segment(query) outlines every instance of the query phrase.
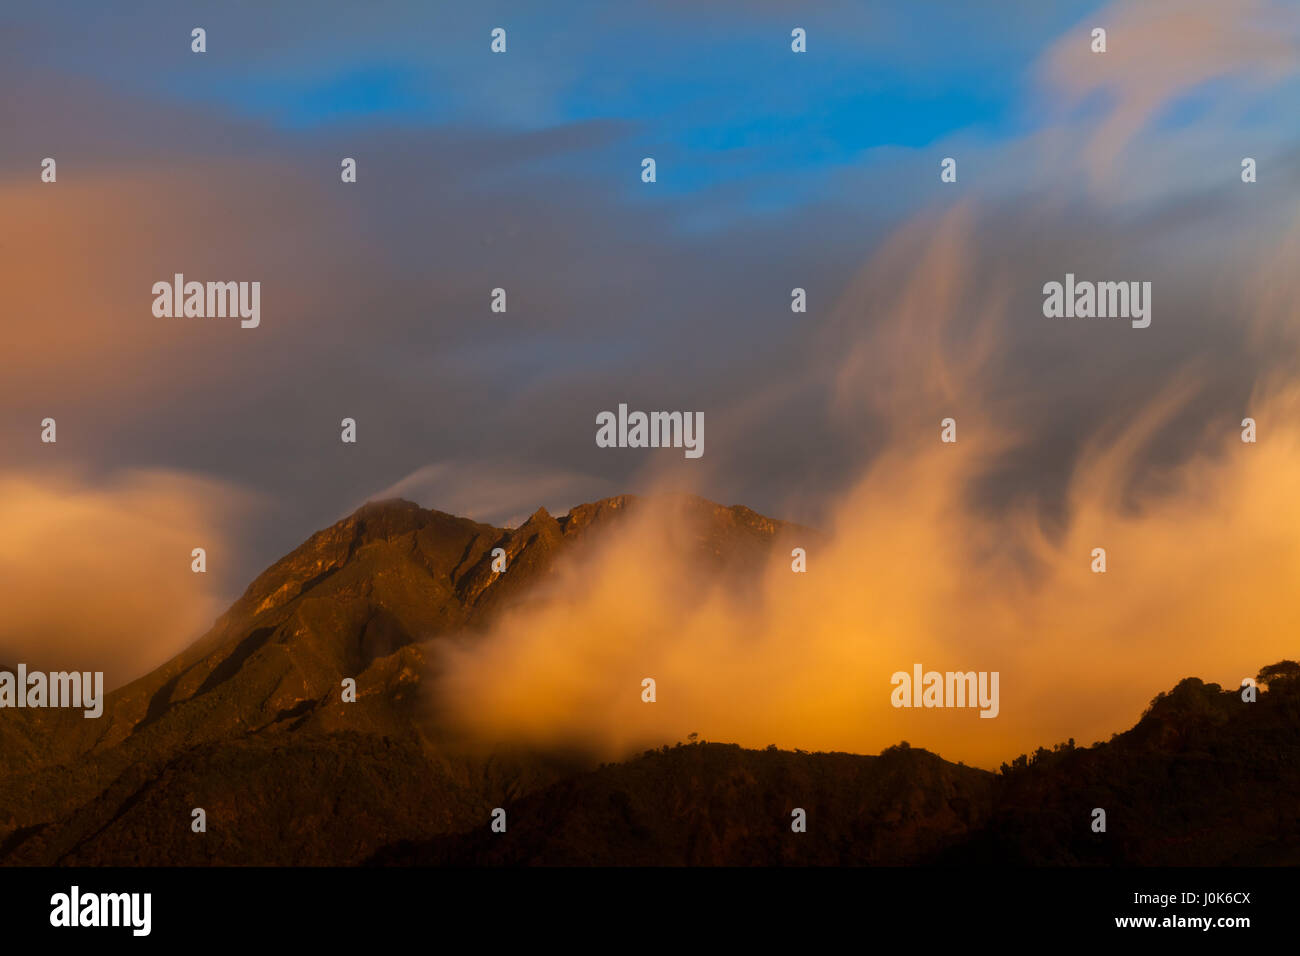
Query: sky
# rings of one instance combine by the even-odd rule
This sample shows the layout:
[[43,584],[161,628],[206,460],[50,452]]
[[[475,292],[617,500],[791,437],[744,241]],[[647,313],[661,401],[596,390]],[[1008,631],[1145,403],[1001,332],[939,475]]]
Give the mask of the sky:
[[[1233,458],[1240,418],[1283,397],[1295,371],[1300,17],[1285,1],[804,3],[643,0],[635,3],[316,3],[310,10],[255,2],[11,5],[0,14],[0,264],[5,280],[0,389],[0,524],[13,530],[0,553],[0,595],[14,612],[0,633],[12,656],[85,634],[124,677],[191,642],[266,565],[368,500],[398,494],[437,509],[501,524],[610,495],[672,486],[817,527],[835,527],[873,470],[955,415],[963,434],[997,434],[961,475],[960,519],[984,528],[1025,521],[1057,548],[1079,531],[1079,478],[1109,451],[1125,465],[1108,479],[1107,507],[1128,516],[1176,502],[1189,468]],[[1041,286],[1065,277],[1153,282],[1153,324],[1044,318]],[[705,413],[706,454],[596,447],[595,414],[619,406]],[[261,281],[262,323],[153,316],[151,286],[180,272],[193,279]],[[208,548],[208,575],[189,573],[189,541]],[[1019,569],[1046,559],[1018,539]],[[341,158],[357,159],[357,183],[340,182]],[[342,418],[357,420],[357,444],[339,441]],[[57,444],[39,441],[44,417],[57,419]],[[807,289],[808,312],[791,313],[792,288]],[[57,159],[57,183],[40,181],[42,158]],[[1107,29],[1108,52],[1091,52],[1092,28]],[[1256,159],[1258,182],[1241,182],[1242,157]],[[508,312],[489,311],[495,287],[507,289]],[[940,182],[943,158],[957,159],[957,182]],[[791,52],[793,28],[807,30],[807,53]],[[206,29],[206,53],[191,52],[192,28]],[[656,159],[657,182],[641,181],[642,158]],[[506,53],[489,49],[495,27],[506,29]],[[1277,417],[1264,434],[1298,427]],[[1160,425],[1132,436],[1158,409]]]

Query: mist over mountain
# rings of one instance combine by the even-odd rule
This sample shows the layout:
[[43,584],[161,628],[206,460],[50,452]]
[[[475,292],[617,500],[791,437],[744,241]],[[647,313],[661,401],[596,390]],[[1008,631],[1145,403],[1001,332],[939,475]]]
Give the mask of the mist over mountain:
[[[709,864],[990,862],[1093,863],[1296,862],[1300,834],[1289,810],[1300,796],[1296,681],[1282,673],[1255,704],[1191,678],[1160,699],[1132,730],[1096,747],[1044,750],[993,775],[902,744],[876,756],[744,749],[735,745],[694,742],[604,764],[578,747],[483,746],[443,720],[436,700],[442,647],[472,646],[503,615],[527,615],[562,596],[553,587],[559,563],[592,554],[632,515],[654,519],[662,509],[676,552],[708,572],[700,577],[744,587],[775,554],[816,539],[818,532],[685,495],[653,500],[623,496],[580,506],[557,518],[540,509],[517,528],[497,528],[397,500],[373,503],[316,534],[265,571],[198,642],[160,668],[109,694],[102,719],[86,721],[77,710],[9,710],[0,714],[0,862],[8,864],[336,864],[380,863]],[[1089,813],[1106,807],[1112,825],[1106,835],[1090,833]],[[495,807],[509,811],[507,835],[487,829]],[[808,832],[792,833],[789,822],[796,807],[807,812]],[[192,809],[205,809],[207,833],[191,831]],[[356,679],[356,703],[342,701],[341,682]],[[505,554],[507,572],[492,570],[496,550]]]
[[[559,555],[591,546],[644,502],[628,495],[577,507],[558,520],[541,508],[517,529],[496,528],[396,500],[373,503],[317,534],[266,570],[197,643],[157,670],[109,694],[101,720],[64,710],[9,710],[0,715],[0,858],[7,862],[350,862],[372,852],[389,840],[469,827],[492,808],[587,761],[584,755],[515,753],[504,747],[482,755],[442,731],[418,689],[431,673],[430,651],[440,640],[469,639],[501,610],[546,600],[545,582]],[[725,508],[683,496],[669,502],[688,537],[679,543],[721,574],[751,572],[766,558],[768,545],[794,528],[739,507]],[[190,831],[190,810],[203,807],[210,827],[202,837]],[[357,701],[342,702],[341,681],[356,679]],[[492,551],[504,550],[509,573],[492,572]]]

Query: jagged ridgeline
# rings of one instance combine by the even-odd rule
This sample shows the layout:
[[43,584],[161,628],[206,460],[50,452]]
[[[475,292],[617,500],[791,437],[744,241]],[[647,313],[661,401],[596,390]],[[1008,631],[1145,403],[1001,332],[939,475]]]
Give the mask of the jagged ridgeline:
[[[541,509],[517,529],[501,529],[396,500],[371,504],[321,532],[265,571],[198,642],[156,671],[109,694],[100,720],[63,710],[9,710],[0,715],[0,863],[17,864],[701,863],[705,864],[1005,862],[1058,863],[1300,863],[1295,807],[1300,801],[1300,697],[1295,674],[1285,666],[1270,670],[1257,703],[1243,707],[1236,694],[1190,679],[1156,700],[1134,729],[1096,747],[1044,749],[995,775],[901,745],[876,756],[750,750],[711,742],[669,747],[617,764],[594,766],[583,755],[469,749],[439,728],[419,691],[439,641],[472,640],[505,610],[547,600],[546,578],[562,556],[580,553],[652,503],[626,495],[579,507],[557,519]],[[738,579],[755,576],[774,551],[807,544],[816,532],[685,495],[671,500],[680,554]],[[1106,840],[1090,840],[1085,819],[1091,806],[1113,807]],[[790,832],[791,793],[807,794],[802,807],[816,824],[798,836]],[[496,806],[510,807],[510,839],[494,841],[486,822]],[[355,676],[361,692],[355,704],[341,701],[340,677]],[[192,807],[205,809],[206,833],[190,832]],[[495,574],[492,563],[503,552],[510,572]]]
[[[504,800],[573,772],[572,759],[554,755],[465,753],[440,736],[418,694],[433,644],[487,627],[502,610],[545,599],[545,579],[562,554],[582,551],[643,507],[673,507],[681,554],[723,573],[754,577],[775,544],[807,530],[686,495],[651,503],[629,495],[584,505],[557,519],[541,508],[517,529],[497,528],[397,500],[373,503],[317,534],[265,571],[200,640],[160,668],[109,695],[101,719],[89,720],[65,710],[6,710],[0,720],[0,858],[7,862],[116,861],[346,862],[358,860],[393,840],[467,828]],[[201,804],[207,813],[208,831],[202,841],[173,824]],[[364,690],[355,703],[342,703],[339,680],[348,675]],[[494,553],[506,555],[510,573],[493,572]]]

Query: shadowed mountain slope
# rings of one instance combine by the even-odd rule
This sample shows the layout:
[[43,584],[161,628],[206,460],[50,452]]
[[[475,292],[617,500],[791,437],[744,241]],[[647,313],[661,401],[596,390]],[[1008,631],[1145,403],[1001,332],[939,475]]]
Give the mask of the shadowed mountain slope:
[[[312,537],[260,575],[202,639],[158,669],[108,695],[103,718],[92,721],[68,710],[6,711],[0,721],[0,858],[10,863],[92,859],[180,861],[196,857],[161,852],[158,842],[200,805],[213,817],[211,803],[260,795],[268,807],[294,816],[308,830],[345,813],[348,796],[340,782],[341,805],[331,809],[323,781],[351,773],[375,780],[373,813],[393,821],[419,815],[402,833],[427,834],[469,822],[466,816],[571,769],[567,755],[468,754],[442,738],[418,693],[432,641],[475,634],[503,610],[537,600],[560,558],[597,542],[631,512],[650,507],[672,507],[683,555],[722,571],[755,574],[776,541],[808,530],[688,496],[648,500],[624,495],[577,507],[558,520],[541,508],[517,529],[496,528],[398,500],[373,503]],[[298,855],[263,844],[241,856],[222,857],[221,840],[209,839],[193,851],[202,860],[333,862],[353,860],[394,836],[359,812],[351,818],[357,835]],[[341,681],[356,679],[357,702],[342,703]],[[507,556],[508,572],[492,571],[492,552],[499,547]],[[155,834],[144,846],[125,839],[132,829]],[[241,826],[245,848],[257,827]],[[184,791],[183,807],[167,803]],[[166,812],[169,823],[148,822]]]
[[[1066,745],[1020,757],[998,775],[944,761],[929,752],[899,745],[878,756],[745,750],[733,745],[708,744],[667,748],[552,784],[510,806],[506,834],[491,832],[485,821],[469,833],[440,836],[422,843],[398,842],[370,860],[381,865],[472,863],[482,865],[873,865],[882,864],[1179,866],[1184,865],[1297,865],[1300,857],[1300,679],[1274,680],[1255,704],[1191,677],[1158,698],[1134,728],[1090,749]],[[807,812],[807,833],[791,832],[791,813],[796,806]],[[1107,832],[1092,831],[1093,809],[1107,810]]]
[[[1242,702],[1241,692],[1187,677],[1168,693],[1159,694],[1135,727],[1089,749],[1062,745],[1018,758],[1002,772],[996,811],[982,832],[950,857],[950,861],[1028,865],[1300,865],[1300,677],[1273,676],[1268,667],[1259,675],[1268,688],[1255,703]],[[1090,824],[1095,807],[1106,811],[1106,833],[1094,833]],[[1294,663],[1282,662],[1281,673],[1294,673]]]
[[[743,749],[736,745],[707,743],[668,747],[561,782],[524,798],[509,809],[507,833],[492,833],[485,824],[466,834],[438,838],[423,845],[401,844],[378,854],[372,862],[383,864],[706,865],[842,865],[893,864],[924,860],[959,842],[990,816],[996,777],[986,771],[950,763],[924,750],[897,747],[878,756]],[[806,832],[792,830],[797,808],[806,813]]]
[[[523,612],[543,601],[560,562],[580,555],[637,511],[656,521],[663,506],[676,552],[706,579],[754,580],[772,554],[817,538],[811,530],[686,496],[652,502],[624,495],[576,508],[558,519],[541,509],[517,529],[497,528],[399,501],[375,502],[317,534],[265,571],[200,640],[161,668],[111,693],[98,721],[62,709],[0,712],[0,864],[737,864],[1295,864],[1300,861],[1300,667],[1286,661],[1265,669],[1257,703],[1190,678],[1156,700],[1133,729],[1090,748],[1041,749],[991,774],[901,744],[878,756],[750,750],[723,744],[679,745],[599,768],[581,754],[475,750],[441,729],[422,688],[440,641],[472,641],[507,608]],[[508,808],[507,833],[488,829],[495,807]],[[1092,832],[1092,810],[1107,810],[1107,833]],[[356,678],[357,702],[342,703],[341,683]],[[807,812],[807,833],[790,830],[795,808]],[[191,830],[193,808],[206,811],[207,832]],[[491,554],[501,548],[509,570],[495,574]]]

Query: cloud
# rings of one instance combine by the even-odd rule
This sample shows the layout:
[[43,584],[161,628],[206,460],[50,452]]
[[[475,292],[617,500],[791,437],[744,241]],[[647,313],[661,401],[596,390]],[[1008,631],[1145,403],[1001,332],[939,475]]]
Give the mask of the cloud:
[[[1193,365],[1160,377],[1137,404],[1115,406],[1088,429],[1065,467],[1061,523],[1043,522],[1041,492],[1021,491],[992,509],[976,489],[1029,435],[1004,411],[1003,349],[1020,316],[993,306],[1017,299],[1013,278],[980,270],[985,239],[971,210],[960,209],[921,230],[904,230],[873,261],[834,312],[856,318],[873,302],[887,314],[883,325],[838,325],[841,362],[833,399],[845,416],[881,410],[892,420],[880,448],[832,508],[828,541],[809,549],[809,574],[793,574],[786,554],[774,556],[757,600],[703,574],[679,547],[671,512],[642,516],[596,554],[576,560],[548,582],[549,603],[510,613],[486,636],[445,650],[431,694],[445,715],[472,736],[542,745],[584,745],[611,756],[689,735],[744,744],[875,752],[902,739],[987,768],[1036,747],[1073,737],[1085,744],[1129,726],[1154,694],[1190,674],[1234,686],[1264,663],[1293,654],[1300,613],[1293,582],[1300,576],[1300,513],[1292,490],[1300,485],[1300,390],[1293,379],[1261,379],[1247,405],[1221,405],[1182,435],[1177,465],[1165,468],[1153,450],[1206,388]],[[1002,713],[989,721],[970,710],[893,709],[890,676],[916,663],[933,670],[999,671]],[[1238,285],[1238,300],[1253,305],[1251,325],[1275,320],[1260,303],[1287,302]],[[956,445],[939,442],[939,406],[952,408],[959,428]],[[1268,428],[1258,445],[1241,442],[1239,421],[1247,412]],[[1020,405],[1051,403],[1050,390],[1019,394]],[[658,681],[657,703],[639,699],[644,677]],[[1108,571],[1092,573],[1092,551],[1106,548]],[[1127,338],[1109,341],[1112,352],[1143,341],[1126,328]],[[1115,331],[1094,323],[1076,333],[1101,338]],[[891,277],[894,293],[879,301],[880,276]],[[1275,276],[1297,293],[1295,278]]]
[[[1072,483],[1099,440],[1154,406],[1167,414],[1113,473],[1126,503],[1203,452],[1203,431],[1269,402],[1295,374],[1294,192],[1300,176],[1291,130],[1268,115],[1251,129],[1275,150],[1257,185],[1242,186],[1220,112],[1175,132],[1161,127],[1162,112],[1208,86],[1217,110],[1240,111],[1242,91],[1283,97],[1294,70],[1295,41],[1279,4],[1117,4],[1097,16],[1110,31],[1111,53],[1092,56],[1083,19],[1035,61],[1062,8],[1023,3],[1012,32],[982,4],[940,22],[928,12],[875,12],[839,2],[808,11],[812,53],[794,59],[779,14],[735,27],[720,3],[700,30],[658,14],[652,30],[610,11],[512,28],[510,57],[491,58],[478,13],[445,23],[443,75],[495,78],[450,94],[446,112],[411,123],[382,111],[354,124],[277,113],[379,61],[427,65],[428,37],[389,29],[421,12],[400,3],[340,34],[336,22],[250,8],[213,18],[207,60],[188,53],[188,23],[170,15],[99,22],[71,8],[20,26],[26,51],[0,64],[0,77],[23,93],[0,101],[0,200],[9,227],[0,249],[10,273],[0,345],[15,356],[0,387],[0,438],[15,472],[35,475],[49,456],[35,439],[42,416],[59,417],[59,456],[100,474],[132,465],[256,489],[277,503],[264,519],[228,528],[239,583],[365,498],[404,493],[430,506],[498,522],[596,497],[669,484],[794,520],[832,526],[867,474],[897,474],[908,458],[897,443],[952,414],[981,444],[960,473],[962,520],[994,520],[1029,511],[1055,542],[1084,505]],[[1155,279],[1156,315],[1150,332],[1043,323],[1038,288],[1064,274]],[[1019,64],[1033,62],[1052,109],[1025,137],[997,134],[999,111],[974,110],[991,124],[913,149],[890,147],[847,158],[846,144],[893,143],[899,130],[960,128],[970,106],[935,106],[962,85],[1019,89]],[[594,447],[594,413],[618,405],[703,410],[709,450],[699,462]],[[173,273],[263,281],[263,327],[152,318],[149,287]],[[640,146],[654,137],[680,150],[658,192],[639,188]],[[1086,194],[1074,173],[1111,164],[1126,149],[1123,189]],[[633,37],[690,72],[650,71],[617,52]],[[908,93],[899,116],[877,116],[855,92],[867,85],[879,96]],[[543,131],[496,109],[504,101],[556,123]],[[337,180],[340,156],[357,155],[362,179],[346,188]],[[937,158],[960,157],[960,183],[939,184]],[[510,313],[488,313],[488,290],[508,286]],[[59,183],[37,182],[39,157],[58,157]],[[360,423],[356,447],[337,440],[344,415]],[[789,312],[791,287],[808,289],[810,312]],[[545,74],[544,88],[521,100],[511,88]],[[1023,564],[1040,545],[1026,532],[1013,549]],[[1196,383],[1164,406],[1165,384]],[[777,61],[804,79],[759,67]],[[560,104],[583,122],[556,120]],[[901,112],[927,113],[915,129]]]
[[[242,515],[253,500],[246,494],[220,482],[166,471],[138,470],[106,480],[31,472],[0,471],[0,574],[0,662],[10,666],[23,662],[38,670],[74,669],[104,672],[110,688],[157,666],[189,644],[210,626],[220,609],[216,581],[232,554],[226,522]],[[209,574],[193,573],[191,551],[198,546],[206,549]]]
[[554,514],[565,514],[573,505],[616,494],[606,479],[565,470],[557,470],[547,473],[534,468],[521,472],[513,462],[436,462],[420,468],[377,494],[369,496],[371,500],[401,497],[434,509],[492,524],[518,526],[532,513],[520,511],[521,503],[534,510],[544,506]]
[[[1157,117],[1163,108],[1214,79],[1232,81],[1240,89],[1274,84],[1300,71],[1300,35],[1291,5],[1264,0],[1224,3],[1213,0],[1120,0],[1091,15],[1055,42],[1040,61],[1040,76],[1061,111],[1067,111],[1100,94],[1107,104],[1083,151],[1083,160],[1096,179],[1110,178],[1116,160]],[[1107,30],[1107,52],[1099,54],[1091,52],[1091,31],[1095,26]]]

